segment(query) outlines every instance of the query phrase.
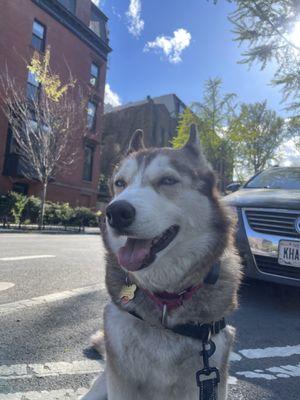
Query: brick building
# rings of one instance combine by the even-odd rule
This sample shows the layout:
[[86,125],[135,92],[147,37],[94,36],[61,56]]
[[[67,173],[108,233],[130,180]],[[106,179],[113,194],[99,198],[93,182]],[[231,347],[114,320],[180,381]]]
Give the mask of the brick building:
[[[30,93],[35,90],[34,83],[31,78],[26,66],[35,51],[43,52],[47,46],[51,46],[51,67],[54,72],[59,74],[62,82],[67,81],[71,70],[72,76],[88,96],[87,103],[87,124],[90,129],[83,135],[78,153],[74,164],[70,173],[57,175],[49,185],[47,195],[47,200],[68,202],[74,206],[79,206],[95,207],[97,198],[100,160],[100,144],[103,119],[104,93],[106,74],[107,55],[111,50],[109,46],[106,27],[107,17],[89,0],[1,0],[0,27],[0,72],[4,72],[7,67],[10,76],[16,79],[19,86],[24,88],[25,93]],[[7,120],[0,109],[0,194],[12,190],[30,195],[40,196],[41,186],[39,182],[26,180],[22,174],[22,161],[14,150]],[[4,104],[5,99],[1,95],[0,100],[0,106]]]

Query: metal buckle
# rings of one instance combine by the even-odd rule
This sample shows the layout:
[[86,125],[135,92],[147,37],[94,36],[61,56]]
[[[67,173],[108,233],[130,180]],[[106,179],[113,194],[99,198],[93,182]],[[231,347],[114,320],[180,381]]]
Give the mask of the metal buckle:
[[167,317],[168,317],[167,313],[168,315],[167,310],[167,306],[165,303],[163,306],[162,315],[162,319],[161,321],[163,326],[165,326],[167,323]]
[[214,367],[206,369],[205,368],[201,370],[196,373],[196,377],[197,385],[201,387],[201,383],[208,380],[215,380],[215,383],[219,383],[220,381],[220,375],[218,369]]

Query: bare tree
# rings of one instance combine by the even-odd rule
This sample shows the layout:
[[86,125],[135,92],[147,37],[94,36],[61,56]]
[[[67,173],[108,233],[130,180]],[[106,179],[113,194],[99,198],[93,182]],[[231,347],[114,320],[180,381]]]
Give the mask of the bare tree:
[[[40,225],[43,223],[48,183],[60,172],[66,173],[74,161],[86,127],[86,106],[80,93],[73,85],[62,85],[45,88],[41,83],[42,79],[39,80],[39,90],[28,98],[14,79],[7,72],[0,76],[0,81],[4,96],[4,103],[3,110],[7,118],[14,139],[17,145],[17,151],[23,162],[22,174],[29,180],[38,180],[42,185]],[[50,78],[58,79],[58,76],[49,74]]]

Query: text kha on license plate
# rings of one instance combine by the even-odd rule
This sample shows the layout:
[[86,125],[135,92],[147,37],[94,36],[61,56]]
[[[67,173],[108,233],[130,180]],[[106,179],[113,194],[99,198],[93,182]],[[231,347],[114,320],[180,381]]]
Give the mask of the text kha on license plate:
[[288,265],[298,267],[300,267],[300,241],[291,241],[281,240],[279,243],[279,252],[278,263],[282,265]]

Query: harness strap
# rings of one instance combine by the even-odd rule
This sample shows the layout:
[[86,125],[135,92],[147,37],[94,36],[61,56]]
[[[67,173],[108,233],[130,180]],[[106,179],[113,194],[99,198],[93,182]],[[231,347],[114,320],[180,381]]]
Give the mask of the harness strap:
[[[199,340],[203,342],[207,342],[210,336],[218,334],[222,330],[226,327],[225,317],[221,319],[221,320],[207,324],[201,324],[203,325],[197,324],[189,323],[177,325],[171,328],[165,327],[164,328],[182,336],[184,336]],[[133,311],[128,311],[128,313],[137,318],[144,321],[142,317]]]
[[203,325],[189,323],[185,324],[177,325],[171,329],[175,333],[185,336],[200,340],[206,342],[211,335],[215,335],[219,333],[223,329],[227,326],[224,318],[221,320],[207,324],[201,324]]

